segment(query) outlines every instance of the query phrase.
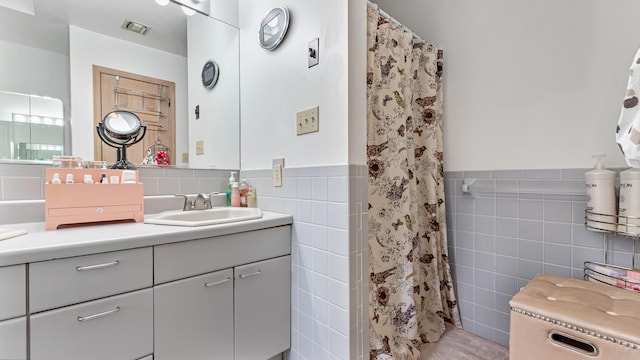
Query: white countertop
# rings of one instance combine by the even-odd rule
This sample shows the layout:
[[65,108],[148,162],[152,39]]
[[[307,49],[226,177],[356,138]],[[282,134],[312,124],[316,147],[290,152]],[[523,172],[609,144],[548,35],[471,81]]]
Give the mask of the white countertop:
[[15,237],[0,241],[0,266],[19,264],[59,258],[135,248],[217,236],[291,224],[293,220],[292,216],[288,215],[264,211],[261,219],[249,220],[241,222],[195,227],[170,226],[141,223],[127,223],[92,225],[46,231],[44,222],[1,225],[4,229],[21,230],[26,230],[28,234]]

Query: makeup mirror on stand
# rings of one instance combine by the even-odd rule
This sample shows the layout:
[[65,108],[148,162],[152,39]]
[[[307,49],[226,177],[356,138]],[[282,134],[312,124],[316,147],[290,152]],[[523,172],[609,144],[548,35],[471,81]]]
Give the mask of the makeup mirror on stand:
[[109,168],[114,169],[136,169],[136,166],[127,160],[126,153],[126,148],[141,141],[146,133],[146,125],[142,124],[139,117],[134,113],[127,111],[114,111],[107,114],[97,126],[97,132],[101,140],[106,144],[117,149],[117,161]]

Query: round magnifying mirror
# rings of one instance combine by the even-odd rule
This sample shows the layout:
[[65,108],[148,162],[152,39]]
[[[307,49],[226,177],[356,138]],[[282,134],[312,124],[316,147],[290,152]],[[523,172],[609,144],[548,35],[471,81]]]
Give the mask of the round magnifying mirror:
[[259,42],[262,47],[268,50],[273,51],[278,47],[285,37],[287,32],[290,20],[290,17],[288,9],[284,7],[278,7],[271,10],[263,19],[260,25],[259,32]]
[[124,144],[139,133],[141,128],[141,122],[138,116],[132,112],[124,111],[114,111],[109,113],[104,117],[103,121],[105,133],[110,139],[117,143]]

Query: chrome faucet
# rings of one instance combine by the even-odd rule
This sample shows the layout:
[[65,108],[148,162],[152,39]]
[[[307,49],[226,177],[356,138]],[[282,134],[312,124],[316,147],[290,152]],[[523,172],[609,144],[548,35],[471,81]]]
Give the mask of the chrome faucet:
[[200,210],[211,209],[211,202],[208,195],[206,195],[202,193],[198,194],[193,204],[193,209],[196,210]]
[[200,210],[212,209],[212,201],[211,196],[221,194],[217,192],[213,192],[208,194],[202,193],[198,193],[193,203],[190,199],[188,195],[182,194],[177,194],[173,196],[180,197],[184,197],[183,211]]
[[187,195],[181,194],[176,194],[173,196],[178,197],[182,197],[184,198],[183,211],[189,211],[194,209],[194,205],[191,201]]

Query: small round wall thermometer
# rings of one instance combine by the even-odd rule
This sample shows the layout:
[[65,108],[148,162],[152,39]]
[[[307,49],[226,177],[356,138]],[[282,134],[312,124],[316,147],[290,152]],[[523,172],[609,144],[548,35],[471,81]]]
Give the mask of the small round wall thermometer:
[[259,32],[259,44],[265,49],[272,51],[278,47],[285,37],[289,26],[290,18],[289,10],[284,7],[278,7],[271,10],[263,19],[260,25]]
[[201,75],[202,79],[202,83],[204,87],[209,89],[213,88],[216,84],[218,80],[219,74],[219,67],[217,63],[210,60],[205,63],[203,67]]

